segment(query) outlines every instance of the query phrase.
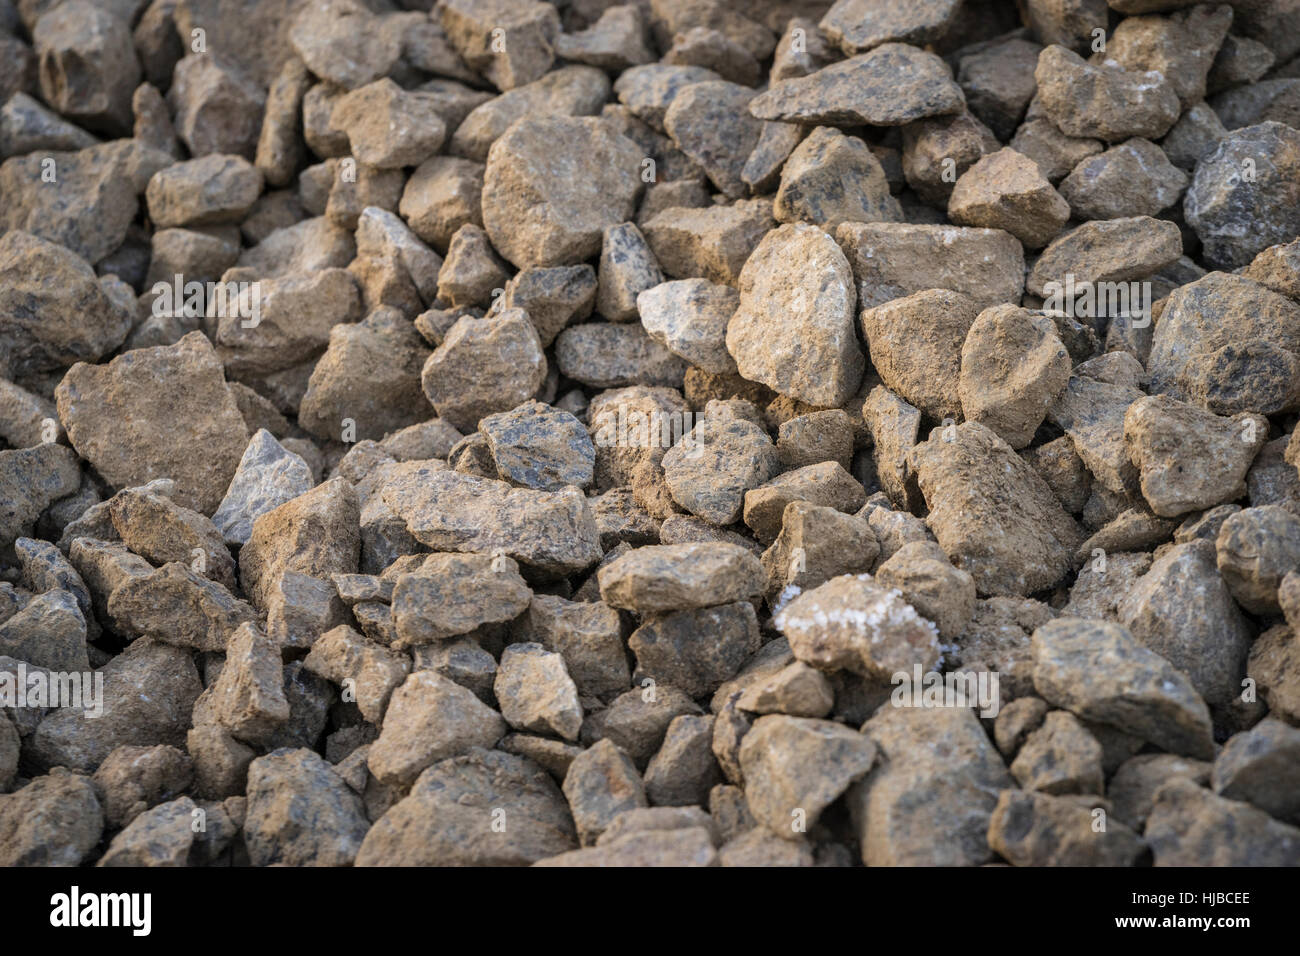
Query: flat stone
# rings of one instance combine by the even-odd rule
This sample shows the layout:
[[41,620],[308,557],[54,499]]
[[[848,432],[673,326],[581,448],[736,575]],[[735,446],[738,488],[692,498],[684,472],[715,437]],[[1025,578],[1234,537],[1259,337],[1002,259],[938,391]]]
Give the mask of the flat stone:
[[1020,300],[1024,287],[1024,252],[1017,238],[1002,230],[905,223],[849,223],[842,223],[834,233],[851,266],[857,283],[860,308],[870,309],[892,300],[935,288],[944,289],[969,295],[982,308]]
[[823,68],[807,76],[781,81],[752,101],[750,108],[753,115],[761,119],[809,124],[899,126],[924,117],[959,112],[965,100],[945,64],[935,55],[901,43],[884,43],[869,52]]
[[583,495],[571,487],[555,493],[512,488],[506,483],[447,472],[420,469],[390,481],[381,492],[382,500],[408,523],[411,533],[424,544],[435,548],[491,554],[498,550],[527,565],[554,573],[568,573],[586,568],[601,558],[598,533]]
[[443,640],[472,632],[484,624],[510,621],[527,609],[532,593],[519,575],[517,566],[511,559],[483,554],[438,554],[427,557],[417,569],[397,576],[393,589],[392,614],[400,648]]

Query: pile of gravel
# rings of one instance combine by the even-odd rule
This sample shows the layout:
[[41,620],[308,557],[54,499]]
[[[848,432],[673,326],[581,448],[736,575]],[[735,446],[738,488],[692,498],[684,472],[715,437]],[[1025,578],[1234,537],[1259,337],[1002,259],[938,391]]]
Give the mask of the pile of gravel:
[[1300,865],[1300,406],[1300,6],[1267,0],[654,0],[0,0],[0,863],[86,865]]

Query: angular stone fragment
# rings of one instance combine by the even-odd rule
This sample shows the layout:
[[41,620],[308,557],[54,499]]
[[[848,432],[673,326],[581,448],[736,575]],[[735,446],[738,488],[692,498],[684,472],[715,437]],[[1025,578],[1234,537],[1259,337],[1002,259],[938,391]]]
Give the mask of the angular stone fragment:
[[169,497],[142,489],[125,489],[109,500],[109,512],[118,535],[130,550],[156,565],[175,561],[189,564],[191,569],[220,583],[233,592],[236,588],[233,561],[223,539],[213,523],[203,516],[174,503]]
[[534,82],[507,92],[474,108],[453,134],[448,150],[449,154],[482,163],[486,161],[491,146],[516,121],[524,117],[573,116],[593,116],[599,114],[610,93],[610,81],[602,71],[588,66],[566,66],[551,72]]
[[772,201],[764,199],[741,200],[729,205],[714,205],[703,208],[676,206],[665,209],[643,223],[643,230],[657,260],[665,274],[674,278],[702,277],[716,283],[735,285],[748,258],[773,225]]
[[284,693],[283,671],[279,645],[252,623],[245,623],[235,631],[226,647],[226,659],[220,675],[205,696],[213,715],[234,737],[247,741],[264,740],[290,718],[290,707]]
[[958,225],[1000,229],[1012,233],[1028,248],[1041,248],[1056,236],[1069,217],[1070,206],[1044,177],[1034,161],[1007,147],[979,160],[958,179],[948,200],[948,215]]
[[770,545],[780,531],[785,509],[792,502],[803,501],[811,504],[832,507],[841,512],[855,514],[866,503],[866,494],[860,482],[836,462],[823,462],[783,473],[768,483],[745,493],[743,519],[761,543]]
[[481,73],[500,90],[506,91],[538,79],[550,68],[554,58],[553,43],[560,31],[559,17],[552,6],[532,0],[450,0],[438,8],[437,14],[449,40],[470,68]]
[[501,716],[481,702],[471,691],[452,682],[432,671],[413,672],[392,694],[379,738],[372,746],[368,756],[368,768],[380,782],[399,785],[412,783],[424,769],[441,760],[468,752],[475,747],[492,748],[507,729]]
[[664,61],[676,65],[693,65],[713,70],[725,79],[749,87],[757,85],[761,70],[759,62],[745,46],[729,37],[721,31],[701,26],[696,26],[674,36],[672,46],[664,56]]
[[747,805],[756,819],[785,840],[796,840],[820,818],[821,812],[871,769],[877,758],[877,748],[869,738],[834,722],[778,715],[761,716],[741,743],[740,758],[745,777]]
[[1002,761],[971,708],[882,707],[862,728],[862,734],[875,744],[879,756],[870,773],[850,790],[847,799],[860,844],[863,862],[870,866],[907,865],[952,865],[977,866],[990,860],[991,852],[987,836],[998,790],[1014,785]]
[[577,739],[583,716],[576,686],[568,673],[562,656],[534,643],[510,644],[503,652],[494,684],[495,693],[505,721],[518,730],[558,736],[571,741]]
[[511,411],[488,416],[480,421],[480,431],[484,434],[499,476],[516,484],[546,491],[557,491],[568,485],[584,487],[591,482],[595,453],[590,437],[580,422],[570,414],[537,402],[528,402]]
[[1215,539],[1218,566],[1225,583],[1236,601],[1246,610],[1259,615],[1275,614],[1282,609],[1279,603],[1279,589],[1284,577],[1300,565],[1300,519],[1276,504],[1237,511],[1225,519]]
[[443,640],[472,632],[483,624],[509,621],[518,616],[529,604],[532,593],[519,575],[517,566],[510,558],[480,554],[439,554],[428,557],[417,569],[397,576],[393,591],[392,614],[400,648]]
[[555,493],[512,488],[505,483],[443,471],[418,469],[388,482],[380,493],[383,501],[407,523],[414,537],[433,548],[491,554],[498,550],[525,564],[553,573],[569,573],[587,568],[601,557],[598,532],[584,496],[572,487]]
[[76,599],[69,591],[54,590],[35,597],[9,619],[0,624],[0,655],[21,660],[36,667],[68,673],[89,671],[86,643],[86,621]]
[[546,374],[547,364],[537,332],[521,309],[508,309],[492,317],[477,319],[467,315],[461,317],[426,362],[421,378],[424,391],[441,418],[464,430],[474,430],[480,418],[494,412],[505,411],[532,397],[538,391]]
[[183,751],[168,745],[151,746],[123,746],[112,752],[93,776],[93,783],[103,809],[106,822],[113,827],[125,826],[150,807],[168,801],[189,788],[192,778],[192,761]]
[[1245,801],[1267,812],[1276,819],[1293,823],[1300,819],[1300,804],[1296,798],[1297,749],[1300,745],[1300,731],[1279,719],[1268,718],[1247,731],[1231,737],[1218,755],[1213,766],[1211,784],[1215,793],[1228,799]]
[[682,383],[687,367],[685,361],[659,344],[639,325],[620,323],[588,323],[568,327],[556,338],[556,362],[562,374],[595,388],[613,388],[629,385],[640,385],[676,388]]
[[955,566],[971,573],[981,594],[1029,594],[1054,584],[1069,567],[1081,537],[1073,520],[1066,514],[1044,480],[992,431],[974,421],[950,428],[936,429],[928,440],[910,453],[920,489],[930,509],[926,522]]
[[120,346],[130,328],[131,316],[117,308],[106,295],[89,264],[67,248],[15,229],[0,237],[0,342],[4,347],[0,373],[12,377],[59,370],[78,361],[93,362]]
[[239,558],[241,583],[254,602],[264,606],[279,580],[289,571],[328,581],[331,572],[352,573],[356,572],[359,549],[359,504],[355,489],[340,476],[329,481],[259,517],[254,523],[249,540],[241,549]]
[[1130,588],[1118,606],[1118,619],[1142,645],[1162,656],[1189,678],[1192,685],[1211,707],[1226,707],[1240,695],[1252,633],[1248,623],[1231,597],[1217,569],[1214,546],[1209,541],[1199,540],[1170,547],[1154,561],[1149,571]]
[[1148,140],[1135,137],[1081,162],[1059,185],[1060,194],[1068,202],[1073,218],[1084,220],[1108,220],[1139,216],[1153,216],[1175,204],[1188,184],[1187,175],[1171,163],[1162,149]]
[[107,612],[118,625],[129,633],[142,634],[176,646],[220,653],[240,624],[256,620],[256,612],[245,602],[236,598],[221,584],[193,571],[187,563],[171,562],[147,575],[130,577],[112,591],[107,602]]
[[1102,746],[1071,713],[1059,710],[1048,713],[1042,725],[1027,736],[1010,768],[1012,774],[1026,790],[1049,794],[1098,793],[1103,789]]
[[663,276],[640,230],[631,222],[605,228],[601,249],[596,309],[603,316],[611,321],[629,321],[637,317],[637,302],[639,293],[663,283]]
[[633,676],[638,683],[646,679],[673,685],[695,699],[710,694],[725,681],[734,676],[741,666],[760,646],[757,621],[752,604],[741,602],[713,607],[664,613],[651,618],[633,633],[627,644],[637,657],[637,669]]
[[[522,866],[572,849],[578,845],[573,823],[558,787],[533,762],[522,757],[474,748],[466,754],[443,761],[423,772],[409,793],[384,814],[367,833],[356,861],[357,866]],[[504,812],[504,826],[494,826],[494,815]]]
[[634,144],[595,120],[556,117],[520,120],[493,144],[485,170],[482,203],[484,225],[496,249],[518,268],[565,265],[582,261],[597,253],[604,228],[631,219],[643,185],[639,174],[641,154]]
[[[1183,205],[1187,222],[1204,244],[1204,256],[1209,265],[1229,270],[1246,264],[1266,247],[1292,239],[1300,230],[1300,131],[1278,122],[1270,121],[1229,132],[1214,150],[1200,160]],[[1241,175],[1243,168],[1253,171],[1249,176]]]
[[428,416],[426,395],[422,390],[421,373],[430,355],[424,342],[399,310],[382,305],[357,324],[337,326],[331,331],[329,345],[311,373],[299,407],[299,424],[314,435],[327,439],[339,435],[352,439],[376,439],[424,420]]
[[1055,398],[1066,386],[1070,376],[1071,358],[1058,337],[1054,323],[1044,316],[1011,304],[983,310],[974,320],[962,346],[958,391],[966,420],[984,425],[1016,449],[1029,444]]
[[0,511],[0,549],[7,554],[15,540],[31,534],[41,513],[58,499],[75,493],[80,483],[80,476],[75,454],[65,446],[50,442],[19,450],[0,450],[0,493],[5,504]]
[[1170,517],[1210,507],[1242,496],[1246,471],[1267,439],[1267,423],[1263,417],[1244,413],[1228,420],[1164,395],[1153,395],[1135,401],[1124,416],[1124,437],[1131,457],[1140,474],[1142,492],[1155,514]]
[[783,514],[780,535],[762,556],[762,563],[767,572],[767,594],[770,602],[775,598],[774,611],[802,590],[814,588],[839,575],[863,573],[872,569],[880,552],[879,544],[869,524],[857,516],[844,514],[832,508],[796,501],[787,505]]
[[405,656],[366,639],[350,628],[341,625],[322,635],[313,645],[303,665],[312,672],[339,685],[351,680],[355,691],[355,701],[363,717],[376,725],[380,724],[392,692],[405,678],[411,666]]
[[613,608],[601,601],[584,602],[570,601],[553,595],[534,594],[528,610],[515,626],[515,633],[525,640],[534,641],[563,656],[566,669],[582,697],[603,697],[628,690],[631,681],[619,616]]
[[[1156,794],[1145,832],[1157,866],[1295,866],[1300,860],[1300,829],[1277,821],[1248,804],[1220,797],[1186,779],[1175,778],[1164,785]],[[1223,840],[1224,833],[1233,833],[1232,840]]]
[[956,16],[960,5],[956,0],[927,0],[903,7],[896,7],[883,0],[837,0],[826,13],[819,25],[831,42],[837,43],[848,57],[888,42],[906,43],[921,47],[942,37]]
[[607,7],[597,20],[584,30],[556,35],[554,40],[555,54],[566,60],[587,64],[620,73],[630,67],[653,62],[654,54],[649,44],[642,8],[629,3]]
[[969,109],[1002,141],[1010,140],[1036,90],[1033,71],[1042,46],[1025,37],[1013,36],[1006,39],[979,45],[959,57],[957,79],[966,98]]
[[[0,168],[0,184],[9,200],[0,212],[0,223],[10,230],[18,229],[62,245],[91,262],[98,262],[121,247],[139,210],[139,199],[154,173],[172,163],[172,156],[134,139],[111,141],[75,152],[35,153],[7,160]],[[47,181],[51,171],[57,178],[57,188]]]
[[392,31],[381,28],[377,19],[364,5],[353,0],[318,0],[301,6],[292,22],[288,36],[293,49],[316,76],[349,90],[355,90],[386,75],[402,55],[400,38]]
[[[1152,394],[1163,392],[1178,398],[1185,398],[1180,382],[1185,367],[1195,358],[1210,355],[1227,346],[1239,346],[1252,341],[1268,343],[1294,353],[1300,350],[1300,305],[1245,276],[1220,272],[1212,272],[1174,290],[1169,296],[1154,333],[1147,368],[1151,376],[1150,389]],[[1239,315],[1239,322],[1229,325],[1221,322],[1224,314]]]
[[194,54],[185,57],[176,65],[168,95],[168,103],[174,115],[176,134],[194,158],[215,154],[229,154],[253,160],[262,126],[266,95],[265,90],[223,54]]
[[739,304],[738,292],[728,286],[715,284],[705,279],[685,279],[660,283],[639,293],[636,297],[636,312],[650,337],[696,367],[715,374],[735,374],[736,363],[726,348],[725,339],[727,325]]
[[729,525],[741,516],[746,492],[767,482],[778,473],[780,466],[776,450],[764,430],[750,422],[738,419],[715,419],[704,419],[663,455],[664,479],[674,500],[688,511],[718,526]]
[[750,599],[762,591],[764,575],[758,560],[745,548],[722,542],[638,547],[598,570],[602,599],[609,605],[643,614],[717,605]]
[[746,192],[746,185],[740,176],[746,161],[759,139],[762,123],[749,114],[749,105],[754,96],[753,90],[735,83],[711,81],[689,85],[674,97],[664,116],[664,128],[680,150],[701,167],[718,189],[732,198],[741,198]]
[[0,866],[59,866],[74,867],[80,865],[99,842],[104,826],[103,813],[93,788],[86,778],[58,767],[54,772],[38,777],[14,793],[0,795]]
[[485,231],[474,223],[468,222],[460,226],[450,240],[446,259],[438,273],[437,297],[456,306],[474,306],[488,303],[509,278],[509,271],[493,249]]
[[522,270],[506,283],[504,296],[499,300],[503,309],[523,309],[536,329],[543,347],[549,347],[560,332],[575,319],[581,320],[590,316],[598,289],[596,273],[589,264]]
[[844,222],[902,221],[902,209],[891,195],[884,171],[875,155],[859,140],[846,136],[837,129],[822,126],[815,129],[795,148],[782,168],[779,188],[774,203],[774,215],[781,222],[807,222],[830,230]]
[[1081,290],[1087,284],[1122,283],[1145,278],[1174,263],[1182,254],[1182,238],[1175,223],[1143,216],[1088,222],[1059,236],[1044,249],[1030,273],[1025,286],[1029,292],[1046,297],[1053,292],[1052,282],[1063,292],[1067,275],[1072,275],[1074,285]]
[[338,100],[331,115],[331,126],[347,135],[357,162],[379,168],[396,168],[420,165],[440,148],[446,135],[446,126],[437,109],[437,100],[430,94],[404,91],[390,79],[384,78],[347,93]]
[[929,671],[936,665],[940,654],[937,629],[894,591],[874,582],[868,574],[840,576],[795,598],[774,617],[774,626],[785,635],[796,658],[821,670],[845,669],[865,677],[885,679],[900,671],[910,672],[914,663]]
[[42,98],[61,114],[83,125],[120,135],[129,132],[131,125],[131,98],[141,75],[128,23],[98,5],[80,0],[49,6],[47,13],[31,25],[32,41],[37,57]]
[[1000,144],[986,126],[968,112],[916,121],[903,128],[903,145],[902,168],[907,182],[924,202],[941,209],[946,208],[955,181],[983,156],[997,151]]
[[869,309],[894,299],[935,288],[963,293],[974,299],[981,308],[1009,302],[1019,302],[1024,288],[1024,250],[1015,237],[1001,230],[904,223],[842,223],[835,234],[850,263],[858,286],[860,308]]
[[1066,135],[1115,142],[1134,136],[1155,140],[1164,135],[1178,118],[1180,111],[1178,96],[1173,84],[1161,74],[1130,72],[1117,65],[1093,65],[1065,47],[1053,45],[1045,48],[1040,55],[1035,70],[1040,105],[1047,117]]
[[354,861],[369,826],[361,800],[325,760],[310,750],[282,748],[251,762],[248,773],[247,810],[244,825],[244,837],[253,866],[283,865],[348,866]]
[[[200,333],[192,333],[173,346],[132,350],[103,366],[76,365],[56,388],[59,414],[73,446],[116,488],[141,484],[163,475],[176,481],[176,502],[205,514],[215,510],[237,466],[248,438],[243,419],[225,384],[221,365],[208,341]],[[157,396],[166,395],[170,400],[165,410],[158,406]],[[193,455],[194,448],[204,448],[203,456]]]
[[814,405],[839,407],[858,389],[864,363],[853,332],[853,310],[856,298],[852,274],[843,254],[826,232],[807,225],[785,225],[768,234],[754,251],[740,277],[740,303],[727,328],[727,346],[743,376]]
[[[54,709],[44,717],[24,746],[34,765],[45,768],[61,765],[84,772],[93,772],[116,747],[129,744],[151,745],[163,743],[182,747],[193,707],[203,687],[189,652],[142,638],[134,642],[102,668],[103,692],[98,707]],[[97,712],[102,706],[102,715],[88,721],[87,714]]]
[[563,791],[568,802],[582,845],[592,846],[621,812],[647,806],[643,783],[635,766],[626,754],[611,740],[600,740],[573,760],[563,782]]
[[962,367],[962,346],[979,312],[976,302],[963,294],[934,288],[861,311],[860,320],[873,365],[885,385],[936,421],[957,417],[963,410],[956,386]]
[[150,179],[146,196],[150,217],[158,227],[209,225],[240,221],[261,193],[263,183],[261,172],[239,156],[215,153],[173,165],[159,171]]
[[879,565],[876,574],[877,581],[884,586],[898,589],[906,600],[924,617],[934,623],[943,637],[951,639],[961,635],[973,615],[976,602],[976,588],[971,575],[951,565],[936,543],[927,541],[905,544]]
[[899,126],[928,116],[960,112],[965,100],[945,64],[935,55],[902,43],[886,43],[864,54],[827,66],[805,77],[781,81],[753,100],[749,108],[756,118],[809,124]]
[[228,545],[243,545],[249,540],[255,519],[310,490],[313,485],[311,470],[302,458],[285,448],[266,429],[258,429],[249,442],[227,489],[225,497],[213,515],[213,522],[220,530]]
[[1117,821],[1108,821],[1105,829],[1099,831],[1094,827],[1095,817],[1090,808],[1073,799],[1017,790],[1004,790],[999,796],[988,826],[988,845],[1006,860],[1017,866],[1133,866],[1142,854],[1146,844],[1130,828]]

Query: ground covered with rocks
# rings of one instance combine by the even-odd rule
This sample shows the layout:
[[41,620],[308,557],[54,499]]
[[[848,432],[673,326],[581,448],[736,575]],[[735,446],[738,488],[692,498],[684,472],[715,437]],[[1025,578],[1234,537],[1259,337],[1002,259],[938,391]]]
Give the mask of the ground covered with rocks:
[[1300,6],[1293,0],[556,0],[0,0],[0,863],[7,865],[1095,866],[1300,865],[1300,274]]

